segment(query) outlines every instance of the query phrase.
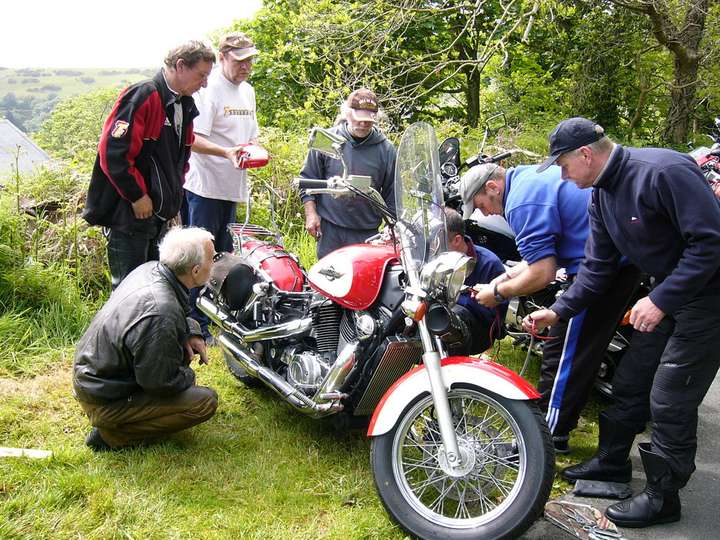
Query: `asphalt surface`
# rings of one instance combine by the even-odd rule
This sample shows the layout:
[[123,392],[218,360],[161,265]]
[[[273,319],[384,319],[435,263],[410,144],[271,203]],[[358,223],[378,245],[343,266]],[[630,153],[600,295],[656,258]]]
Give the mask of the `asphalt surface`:
[[[690,540],[720,538],[720,453],[718,449],[720,445],[720,373],[715,379],[699,410],[698,439],[698,449],[696,459],[696,470],[686,487],[680,491],[683,518],[677,523],[660,525],[639,529],[624,528],[619,530],[629,540]],[[521,538],[525,540],[560,540],[576,538],[544,519],[540,519]],[[633,479],[631,485],[635,494],[645,487],[645,478],[636,443],[631,454],[633,465]],[[580,498],[569,495],[563,499],[589,504],[603,511],[610,504],[617,502],[613,500]],[[636,442],[649,441],[649,431],[636,438]]]

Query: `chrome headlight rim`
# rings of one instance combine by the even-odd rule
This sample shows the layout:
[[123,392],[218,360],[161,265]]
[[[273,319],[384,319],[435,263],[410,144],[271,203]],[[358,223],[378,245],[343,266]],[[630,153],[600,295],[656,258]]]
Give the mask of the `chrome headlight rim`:
[[456,303],[469,270],[470,264],[473,259],[461,253],[453,251],[448,251],[439,255],[423,267],[420,277],[420,284],[427,295],[437,299],[446,301],[450,304]]

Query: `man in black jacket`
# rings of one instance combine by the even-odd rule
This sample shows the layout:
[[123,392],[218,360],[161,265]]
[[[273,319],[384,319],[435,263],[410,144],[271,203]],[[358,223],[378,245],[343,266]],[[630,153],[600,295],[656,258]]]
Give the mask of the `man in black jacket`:
[[88,223],[105,227],[108,241],[108,256],[113,288],[134,268],[150,260],[157,260],[157,243],[166,228],[166,222],[178,215],[184,195],[183,186],[193,139],[193,119],[199,114],[191,95],[206,84],[215,60],[213,51],[201,42],[191,41],[170,51],[165,59],[165,66],[151,79],[134,84],[121,93],[104,125],[93,170],[83,217]]
[[195,374],[189,365],[194,355],[199,354],[201,363],[207,363],[205,343],[198,323],[189,317],[188,290],[205,284],[210,274],[214,255],[213,238],[209,232],[198,228],[174,228],[165,235],[159,247],[159,262],[152,261],[135,268],[115,290],[108,301],[96,315],[77,346],[74,365],[73,387],[75,396],[94,427],[86,439],[86,444],[94,450],[108,450],[136,444],[191,427],[212,417],[217,407],[217,395],[211,388],[195,386]]
[[652,420],[652,442],[638,446],[648,481],[645,490],[631,499],[608,507],[605,515],[617,524],[633,528],[680,520],[681,511],[678,490],[686,484],[695,468],[697,410],[720,366],[720,209],[697,164],[688,156],[671,150],[624,148],[605,137],[597,138],[603,128],[584,118],[571,118],[560,123],[550,136],[550,162],[556,162],[562,167],[562,176],[583,188],[593,186],[590,210],[590,232],[585,251],[585,259],[572,286],[549,309],[532,313],[523,323],[529,328],[534,320],[541,328],[571,317],[612,287],[622,255],[655,280],[651,292],[632,307],[630,321],[636,332],[612,382],[616,404],[600,416],[599,450],[592,459],[563,471],[563,476],[572,481],[580,479],[629,482],[632,474],[628,456],[635,436]]

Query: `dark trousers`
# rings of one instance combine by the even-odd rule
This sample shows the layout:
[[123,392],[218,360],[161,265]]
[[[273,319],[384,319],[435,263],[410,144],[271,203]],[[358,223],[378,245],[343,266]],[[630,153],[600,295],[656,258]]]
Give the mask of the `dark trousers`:
[[82,408],[93,426],[98,428],[102,439],[110,446],[114,448],[138,444],[189,428],[210,419],[214,414],[218,405],[218,397],[215,391],[207,387],[193,386],[178,394],[166,397],[152,396],[142,392],[135,394],[125,399],[102,405],[80,402]]
[[582,409],[586,403],[608,344],[613,337],[615,329],[622,318],[639,283],[640,271],[633,266],[626,266],[620,270],[612,288],[591,306],[568,321],[564,321],[552,327],[549,334],[553,339],[545,342],[538,389],[541,396],[538,405],[546,414],[546,420],[554,437],[565,437],[575,428]]
[[348,245],[362,243],[368,238],[374,235],[378,232],[377,228],[373,229],[351,229],[340,226],[321,218],[321,235],[317,243],[317,257],[319,259],[339,248]]
[[159,260],[158,247],[159,239],[165,231],[164,227],[158,224],[157,229],[157,234],[153,235],[128,233],[115,229],[106,229],[108,259],[111,276],[111,284],[113,291],[129,273],[137,267],[151,260]]
[[720,365],[720,294],[716,293],[691,299],[671,316],[666,316],[652,333],[634,332],[629,349],[623,357],[613,379],[613,393],[616,399],[615,405],[605,412],[613,421],[622,423],[638,433],[643,431],[649,419],[652,427],[651,450],[665,458],[671,466],[676,489],[684,486],[695,469],[694,461],[697,447],[698,408],[715,377]]
[[185,190],[185,200],[187,205],[183,212],[184,224],[197,227],[201,227],[213,234],[216,252],[233,252],[232,239],[227,229],[227,224],[236,222],[236,214],[237,202],[207,198]]
[[[233,251],[232,239],[227,229],[227,225],[236,221],[236,202],[206,198],[185,190],[185,204],[182,213],[183,223],[190,226],[201,227],[213,234],[215,249],[218,253]],[[200,323],[204,336],[208,337],[210,335],[208,330],[209,320],[195,305],[200,292],[201,288],[194,288],[190,292],[191,317]]]

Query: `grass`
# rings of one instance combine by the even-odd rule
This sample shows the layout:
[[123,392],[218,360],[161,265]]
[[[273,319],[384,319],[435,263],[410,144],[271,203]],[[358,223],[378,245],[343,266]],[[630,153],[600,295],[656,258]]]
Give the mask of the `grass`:
[[[369,443],[363,432],[336,431],[330,422],[307,419],[277,400],[268,390],[246,388],[235,381],[225,368],[217,348],[211,351],[211,365],[197,368],[199,383],[216,388],[222,400],[216,416],[205,424],[176,435],[160,445],[108,454],[92,454],[83,444],[89,425],[71,395],[72,348],[64,348],[34,377],[16,375],[0,377],[0,446],[52,449],[52,459],[0,458],[0,539],[85,538],[89,539],[170,538],[308,538],[339,539],[404,538],[403,533],[391,523],[376,495],[369,465]],[[572,441],[575,453],[558,464],[566,464],[593,452],[597,426],[585,422],[576,432]],[[517,369],[523,364],[524,352],[504,344],[501,356]],[[557,479],[553,495],[567,491],[569,485]],[[531,364],[530,380],[537,377],[537,358]],[[0,368],[8,361],[2,357]]]

